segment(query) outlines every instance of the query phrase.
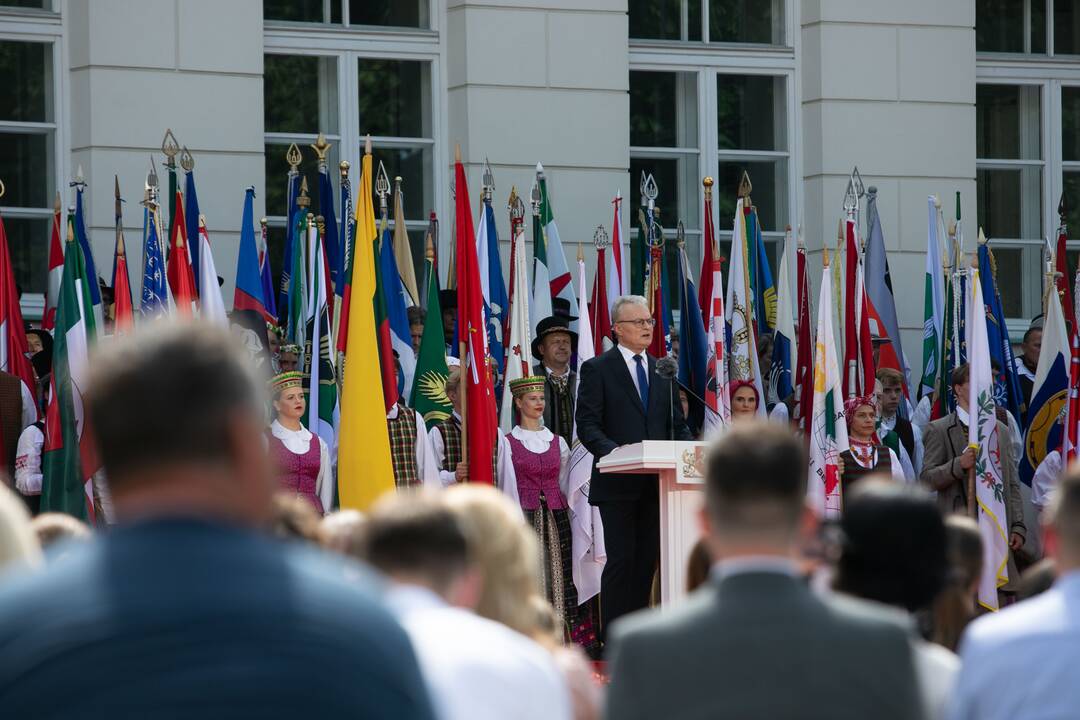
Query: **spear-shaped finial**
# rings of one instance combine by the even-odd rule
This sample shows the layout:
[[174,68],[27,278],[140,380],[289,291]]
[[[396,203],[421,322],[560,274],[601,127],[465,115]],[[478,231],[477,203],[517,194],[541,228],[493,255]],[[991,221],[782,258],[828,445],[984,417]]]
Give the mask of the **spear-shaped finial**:
[[187,172],[192,172],[194,165],[194,160],[186,145],[182,147],[180,155],[180,166]]
[[114,186],[115,208],[115,216],[119,218],[122,214],[122,204],[123,200],[121,197],[118,176],[114,174]]
[[830,266],[829,253],[827,246],[823,246],[823,268],[827,270]]
[[752,184],[747,171],[743,170],[738,187],[737,194],[744,199],[744,204],[750,205],[750,195],[752,191]]
[[62,206],[61,195],[59,191],[56,191],[54,202],[54,214],[58,216],[61,212]]
[[85,188],[87,184],[85,180],[82,165],[78,165],[76,173],[73,179],[69,184],[69,187],[74,187],[78,190],[81,190]]
[[286,159],[290,169],[290,174],[298,172],[298,168],[302,161],[302,154],[296,143],[291,143],[286,153]]
[[960,191],[956,191],[955,196],[955,216],[957,221],[961,221],[961,195]]
[[161,151],[167,157],[166,166],[171,169],[175,169],[175,156],[180,152],[180,147],[175,136],[170,128],[167,128],[162,142]]
[[978,231],[977,241],[978,245],[987,245],[987,239],[985,236],[982,226],[979,226]]
[[308,194],[309,191],[306,176],[301,179],[300,192],[296,200],[296,204],[298,207],[305,208],[310,206],[311,200]]
[[390,182],[384,164],[380,160],[376,178],[376,185],[375,190],[380,199],[380,208],[383,218],[386,218],[388,209],[387,198],[390,192]]
[[538,183],[534,182],[530,192],[532,211],[534,216],[539,216],[540,212],[541,196],[540,188]]
[[485,156],[484,168],[482,178],[482,196],[484,200],[490,203],[495,188],[493,172],[489,160]]

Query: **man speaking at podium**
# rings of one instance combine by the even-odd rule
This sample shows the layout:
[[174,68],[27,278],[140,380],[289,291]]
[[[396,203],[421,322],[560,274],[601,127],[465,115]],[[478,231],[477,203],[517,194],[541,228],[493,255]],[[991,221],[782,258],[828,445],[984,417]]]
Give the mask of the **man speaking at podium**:
[[[613,307],[612,324],[617,346],[581,365],[576,416],[578,437],[597,462],[619,447],[647,440],[692,440],[676,396],[673,404],[674,380],[657,373],[657,360],[645,353],[653,338],[654,324],[645,297],[630,295],[618,298]],[[659,499],[658,480],[655,476],[635,474],[600,474],[594,464],[588,500],[600,510],[607,556],[601,580],[601,608],[602,632],[618,617],[648,605],[653,576],[659,559]]]

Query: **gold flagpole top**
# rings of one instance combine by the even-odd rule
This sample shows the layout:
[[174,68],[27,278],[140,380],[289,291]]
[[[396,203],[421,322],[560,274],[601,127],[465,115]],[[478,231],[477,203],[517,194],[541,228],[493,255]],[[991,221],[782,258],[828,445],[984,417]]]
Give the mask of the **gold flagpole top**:
[[425,259],[430,261],[434,261],[435,256],[433,240],[429,232],[426,236]]
[[365,155],[369,155],[372,154],[372,146],[371,135],[368,133],[365,139],[364,152]]
[[455,163],[461,163],[461,150],[460,143],[455,143],[454,158]]
[[979,226],[978,229],[977,241],[978,245],[987,245],[987,239],[981,226]]
[[171,168],[175,168],[175,157],[180,151],[180,147],[176,138],[171,129],[167,128],[162,142],[161,151],[167,158],[167,167]]
[[827,270],[829,267],[830,263],[829,259],[829,255],[827,246],[823,246],[823,268]]
[[206,229],[206,220],[204,214],[200,213],[198,217],[198,225],[200,229]]
[[290,172],[296,172],[302,160],[302,154],[296,143],[291,143],[286,153],[286,160],[290,167]]
[[266,217],[262,217],[259,222],[260,222],[261,227],[265,229],[268,224],[268,218]]
[[339,169],[342,179],[348,178],[349,172],[351,165],[347,160],[341,160],[339,163]]
[[309,146],[316,152],[318,163],[321,165],[325,165],[327,154],[332,146],[333,145],[326,140],[324,133],[320,132],[317,137],[316,142]]
[[304,208],[309,207],[311,202],[310,198],[308,196],[308,185],[305,175],[302,179],[300,187],[300,193],[296,200],[297,206]]
[[187,172],[192,172],[194,165],[194,160],[186,145],[182,147],[180,155],[180,166]]
[[752,191],[752,184],[746,170],[743,170],[739,184],[737,194],[744,199],[744,204],[748,206],[752,205],[750,198],[750,194]]

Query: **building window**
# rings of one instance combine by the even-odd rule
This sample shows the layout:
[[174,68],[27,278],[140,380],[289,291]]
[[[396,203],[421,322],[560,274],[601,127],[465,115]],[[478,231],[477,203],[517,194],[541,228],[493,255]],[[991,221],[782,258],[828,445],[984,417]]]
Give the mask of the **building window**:
[[263,0],[264,20],[273,23],[316,23],[361,28],[366,26],[375,27],[430,28],[429,0]]
[[1016,53],[1039,55],[1063,55],[1080,54],[1080,9],[1074,0],[976,0],[976,50],[981,53]]
[[629,31],[631,39],[717,43],[734,43],[780,45],[784,44],[784,1],[779,0],[629,0]]
[[[57,188],[57,100],[54,80],[55,42],[5,39],[0,34],[0,76],[7,78],[8,86],[0,99],[0,172],[6,191],[0,202],[0,208],[8,238],[16,282],[24,294],[40,294],[46,290],[48,249],[55,192]],[[41,9],[42,2],[32,5]]]

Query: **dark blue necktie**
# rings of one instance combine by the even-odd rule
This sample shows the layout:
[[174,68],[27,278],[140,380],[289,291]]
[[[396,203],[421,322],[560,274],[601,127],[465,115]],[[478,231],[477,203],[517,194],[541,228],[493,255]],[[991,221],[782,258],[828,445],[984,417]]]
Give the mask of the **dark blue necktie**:
[[637,381],[640,398],[644,408],[647,409],[649,402],[649,386],[647,374],[644,365],[642,355],[635,355],[634,360],[636,364]]

